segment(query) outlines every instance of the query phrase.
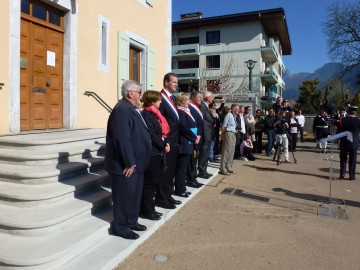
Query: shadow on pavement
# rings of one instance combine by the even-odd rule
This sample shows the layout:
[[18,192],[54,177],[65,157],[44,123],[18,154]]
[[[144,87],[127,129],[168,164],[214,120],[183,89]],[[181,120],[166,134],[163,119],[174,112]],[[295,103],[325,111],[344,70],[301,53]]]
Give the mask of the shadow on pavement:
[[[312,194],[300,193],[295,192],[281,188],[273,188],[273,191],[277,192],[281,192],[288,196],[301,199],[313,201],[324,202],[328,201],[329,197],[328,196],[324,196]],[[358,207],[360,207],[360,202],[356,201],[349,200],[345,200],[347,206]],[[338,198],[333,198],[331,199],[338,200],[342,200]]]
[[[301,175],[317,177],[323,179],[328,179],[329,177],[327,176],[316,174],[309,173],[303,172],[292,171],[281,169],[281,165],[280,165],[272,170],[275,172],[277,172],[291,174]],[[243,165],[259,170],[270,170],[270,169],[259,166],[251,165]]]

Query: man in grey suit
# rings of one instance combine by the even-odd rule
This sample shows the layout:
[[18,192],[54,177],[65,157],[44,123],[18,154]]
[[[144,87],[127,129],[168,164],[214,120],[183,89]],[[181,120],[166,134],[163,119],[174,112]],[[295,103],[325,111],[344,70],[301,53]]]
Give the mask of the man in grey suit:
[[203,144],[199,154],[198,161],[198,172],[199,170],[198,177],[208,179],[213,175],[209,173],[208,174],[207,170],[209,155],[212,141],[215,137],[214,128],[215,123],[209,108],[210,102],[211,104],[214,98],[213,93],[209,91],[205,91],[203,101],[200,105],[200,108],[203,114],[203,138],[202,140]]
[[121,90],[123,98],[117,103],[109,117],[107,127],[105,164],[105,168],[108,172],[112,187],[113,213],[114,217],[113,228],[113,233],[118,236],[128,239],[136,239],[140,236],[133,231],[143,231],[147,229],[145,226],[139,224],[138,222],[143,184],[143,175],[149,161],[151,155],[152,145],[150,134],[144,121],[140,113],[135,106],[140,100],[141,93],[140,86],[136,81],[128,80],[123,83]]

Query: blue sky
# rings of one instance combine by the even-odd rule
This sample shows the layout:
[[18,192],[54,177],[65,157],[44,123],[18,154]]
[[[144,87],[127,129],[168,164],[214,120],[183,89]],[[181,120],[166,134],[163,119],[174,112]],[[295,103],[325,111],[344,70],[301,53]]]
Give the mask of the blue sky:
[[[276,8],[280,7],[284,8],[292,47],[292,55],[283,58],[286,67],[291,73],[306,72],[312,72],[330,61],[326,44],[327,37],[322,31],[322,22],[326,20],[328,6],[337,1],[335,0],[172,0],[172,11],[173,21],[180,21],[180,14],[195,12],[199,11],[203,13],[203,17],[207,17],[238,13]],[[342,0],[342,2],[349,2],[353,3],[357,0]]]

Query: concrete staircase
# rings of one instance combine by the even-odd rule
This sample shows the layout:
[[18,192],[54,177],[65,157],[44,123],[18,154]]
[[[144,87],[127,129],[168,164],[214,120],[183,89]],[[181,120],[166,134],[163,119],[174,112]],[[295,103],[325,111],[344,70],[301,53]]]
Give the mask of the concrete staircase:
[[[46,270],[54,269],[69,270],[109,270],[114,268],[142,243],[164,224],[202,189],[187,188],[193,194],[188,198],[174,197],[183,202],[176,209],[168,210],[161,208],[157,210],[163,213],[162,219],[158,221],[145,220],[140,218],[139,223],[146,225],[148,229],[143,232],[139,232],[140,238],[134,241],[110,235],[109,230],[112,219],[111,192],[108,181],[107,173],[103,168],[105,143],[105,130],[101,129],[74,130],[46,132],[0,137],[0,269],[5,270]],[[209,172],[217,175],[218,165],[208,167]],[[211,181],[213,177],[200,182],[206,184]]]
[[[95,264],[88,266],[85,253],[94,248],[100,243],[99,248],[109,240],[122,242],[121,238],[110,236],[108,232],[112,218],[111,197],[107,174],[103,167],[105,143],[105,129],[85,129],[79,130],[58,131],[16,135],[0,137],[0,269],[110,269],[119,262],[114,255],[114,261],[112,265],[104,264],[100,267]],[[83,261],[84,266],[78,262]]]

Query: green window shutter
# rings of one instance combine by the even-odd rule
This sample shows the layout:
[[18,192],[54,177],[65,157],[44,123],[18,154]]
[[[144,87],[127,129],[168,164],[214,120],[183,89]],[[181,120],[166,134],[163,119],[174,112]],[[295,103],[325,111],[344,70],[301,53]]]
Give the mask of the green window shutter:
[[155,0],[146,0],[146,3],[150,5],[151,6],[153,6],[155,2]]
[[122,84],[124,81],[129,79],[129,38],[126,34],[119,32],[118,33],[118,65],[117,69],[118,75],[118,88],[117,86],[118,92],[118,100],[122,99],[121,92],[121,88]]
[[151,90],[155,90],[155,52],[153,48],[149,47],[147,49],[147,89]]

